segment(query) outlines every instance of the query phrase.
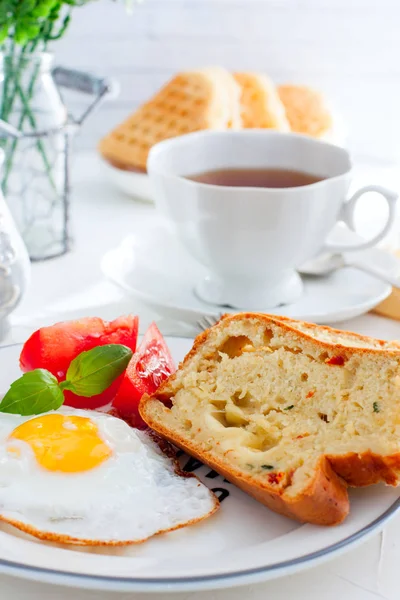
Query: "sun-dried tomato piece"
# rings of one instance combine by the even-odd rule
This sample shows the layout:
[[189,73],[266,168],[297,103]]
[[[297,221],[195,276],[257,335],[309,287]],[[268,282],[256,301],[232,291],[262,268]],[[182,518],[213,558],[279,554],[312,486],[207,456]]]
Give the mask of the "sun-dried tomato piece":
[[343,366],[345,362],[345,358],[343,356],[337,355],[339,356],[333,356],[325,361],[326,364],[336,366]]

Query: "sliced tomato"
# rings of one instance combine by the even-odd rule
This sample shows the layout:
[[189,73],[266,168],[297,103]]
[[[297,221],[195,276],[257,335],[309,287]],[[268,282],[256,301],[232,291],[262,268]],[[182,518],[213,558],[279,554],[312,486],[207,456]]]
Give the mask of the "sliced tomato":
[[130,423],[139,428],[147,427],[138,412],[139,403],[144,393],[150,394],[154,393],[163,381],[175,371],[174,363],[166,343],[156,325],[152,323],[146,332],[138,349],[130,361],[117,394],[113,401],[112,405],[122,417],[129,419]]
[[[97,317],[57,323],[54,325],[37,330],[25,343],[20,356],[20,367],[24,372],[39,368],[47,369],[61,381],[65,379],[67,370],[72,360],[80,353],[105,344],[122,344],[129,347],[134,353],[136,349],[138,330],[138,317],[130,315],[107,322]],[[110,402],[115,396],[123,377],[123,375],[101,394],[87,398],[81,397],[67,391],[65,393],[65,404],[79,408],[96,408]]]

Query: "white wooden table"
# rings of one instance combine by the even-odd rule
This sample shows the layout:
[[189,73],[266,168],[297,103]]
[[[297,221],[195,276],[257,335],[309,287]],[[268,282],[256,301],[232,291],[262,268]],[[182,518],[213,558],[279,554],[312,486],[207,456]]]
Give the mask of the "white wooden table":
[[[111,318],[129,311],[140,314],[142,331],[152,319],[156,319],[164,333],[180,333],[176,325],[167,321],[133,299],[127,299],[110,283],[104,281],[100,270],[99,261],[104,252],[115,245],[125,236],[133,231],[145,228],[147,224],[157,218],[153,207],[136,202],[118,193],[105,180],[100,164],[93,155],[84,155],[76,159],[75,168],[73,206],[75,241],[74,250],[66,256],[52,261],[34,264],[32,282],[26,297],[12,318],[13,327],[6,341],[23,341],[29,333],[43,323],[49,323],[57,319],[88,315]],[[400,559],[400,515],[390,522],[382,534],[377,535],[356,549],[326,564],[282,580],[235,589],[182,594],[180,598],[190,600],[243,600],[338,600],[372,600],[376,598],[398,600],[400,596],[398,578]],[[80,591],[0,576],[0,599],[5,600],[50,599],[101,600],[110,597],[110,593]],[[389,339],[400,339],[400,324],[372,315],[367,315],[340,325],[360,332]],[[160,595],[115,594],[113,598],[143,598],[153,600]],[[164,598],[171,600],[177,595],[168,593]]]

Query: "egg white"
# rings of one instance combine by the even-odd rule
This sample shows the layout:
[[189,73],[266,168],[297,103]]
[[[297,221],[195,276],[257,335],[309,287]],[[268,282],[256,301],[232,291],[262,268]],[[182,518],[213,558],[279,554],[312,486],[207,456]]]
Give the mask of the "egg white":
[[38,464],[30,446],[24,442],[13,440],[12,447],[19,446],[19,456],[6,451],[10,444],[7,438],[18,425],[34,417],[23,417],[16,415],[0,414],[0,520],[6,521],[43,539],[52,539],[67,543],[96,544],[123,544],[140,542],[159,532],[175,529],[200,520],[212,514],[218,505],[218,501],[210,490],[193,477],[187,478],[176,473],[173,461],[166,457],[146,433],[131,428],[124,421],[103,413],[73,409],[63,408],[56,413],[90,418],[98,428],[99,434],[112,450],[112,456],[91,470],[75,473],[68,473],[48,471]]

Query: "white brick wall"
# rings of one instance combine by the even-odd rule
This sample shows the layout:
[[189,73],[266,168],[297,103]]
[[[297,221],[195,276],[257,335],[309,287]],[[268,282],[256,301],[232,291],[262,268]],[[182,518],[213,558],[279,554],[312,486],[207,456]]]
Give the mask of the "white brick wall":
[[147,0],[135,8],[133,16],[126,16],[122,1],[98,0],[75,10],[72,25],[66,37],[54,47],[57,62],[117,78],[121,85],[120,97],[107,103],[87,123],[79,141],[80,147],[94,147],[97,139],[150,95],[171,75],[179,69],[218,63],[232,69],[250,69],[268,72],[276,81],[294,81],[307,83],[323,89],[343,116],[348,129],[350,146],[358,154],[393,161],[400,160],[400,0]]

